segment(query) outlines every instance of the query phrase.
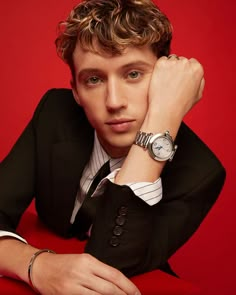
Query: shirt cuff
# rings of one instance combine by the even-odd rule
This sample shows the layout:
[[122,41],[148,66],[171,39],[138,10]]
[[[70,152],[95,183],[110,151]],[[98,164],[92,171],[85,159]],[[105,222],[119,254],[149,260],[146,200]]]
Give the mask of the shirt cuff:
[[[162,198],[162,184],[160,176],[155,182],[136,182],[128,183],[125,185],[129,186],[136,196],[140,198],[149,205],[152,206],[158,203]],[[102,180],[99,184],[94,195],[101,191],[103,185],[106,180],[107,179],[114,183],[115,177],[118,172],[121,169],[119,168],[110,173],[107,177]]]
[[12,237],[17,239],[27,244],[27,241],[20,236],[14,233],[6,231],[0,230],[0,239],[1,237],[5,237],[9,236],[7,237]]

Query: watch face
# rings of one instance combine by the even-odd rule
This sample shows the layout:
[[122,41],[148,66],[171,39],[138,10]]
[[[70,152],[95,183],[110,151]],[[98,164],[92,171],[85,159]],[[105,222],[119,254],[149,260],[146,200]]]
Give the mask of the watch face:
[[166,161],[164,160],[168,160],[171,156],[173,152],[173,145],[171,140],[165,136],[163,135],[153,139],[150,146],[151,150],[150,151],[156,159]]

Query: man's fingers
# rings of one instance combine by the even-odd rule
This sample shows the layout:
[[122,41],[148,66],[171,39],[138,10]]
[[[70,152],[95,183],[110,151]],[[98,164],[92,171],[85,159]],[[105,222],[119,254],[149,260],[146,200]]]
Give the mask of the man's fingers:
[[110,281],[104,279],[100,277],[93,275],[94,276],[87,277],[86,282],[83,283],[83,286],[88,290],[93,289],[93,292],[97,292],[94,294],[111,295],[109,294],[116,295],[127,295],[127,293],[126,293],[115,284]]
[[[99,261],[97,261],[96,265],[97,266],[93,265],[93,273],[98,277],[99,277],[107,282],[109,282],[118,289],[116,291],[120,290],[125,293],[124,294],[131,295],[137,295],[141,294],[137,287],[125,276],[118,270],[114,268]],[[122,294],[124,293],[116,293],[118,294]],[[115,293],[109,293],[112,294],[117,294]]]
[[204,88],[205,88],[205,81],[204,77],[203,77],[200,84],[199,91],[199,99],[202,97]]

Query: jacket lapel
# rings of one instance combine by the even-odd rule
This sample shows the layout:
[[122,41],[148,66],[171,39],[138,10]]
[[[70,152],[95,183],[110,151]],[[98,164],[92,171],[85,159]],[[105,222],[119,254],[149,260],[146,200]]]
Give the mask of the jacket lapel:
[[70,220],[74,206],[76,196],[79,189],[79,182],[85,166],[89,159],[92,152],[93,146],[94,132],[90,125],[86,122],[80,125],[79,130],[76,130],[76,136],[70,141],[60,142],[53,145],[52,158],[52,203],[51,213],[53,217],[51,220],[51,225],[56,232],[64,236],[69,236]]

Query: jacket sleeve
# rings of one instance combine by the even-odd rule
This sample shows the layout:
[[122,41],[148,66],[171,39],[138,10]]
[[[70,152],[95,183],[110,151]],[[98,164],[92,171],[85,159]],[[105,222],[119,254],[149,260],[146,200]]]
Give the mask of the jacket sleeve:
[[191,191],[188,194],[179,196],[175,199],[171,201],[164,201],[160,203],[160,206],[156,206],[154,216],[152,236],[148,247],[142,262],[138,267],[136,271],[141,272],[161,267],[193,234],[198,228],[215,202],[221,191],[225,177],[225,173],[224,169],[218,169],[217,171],[213,171],[207,178],[200,183]]
[[[131,190],[127,187],[108,183],[102,196],[101,197],[95,222],[93,226],[91,236],[86,246],[86,252],[90,253],[102,261],[111,265],[119,269],[128,276],[132,276],[141,273],[160,268],[165,265],[170,256],[188,240],[197,229],[216,200],[219,195],[223,185],[225,177],[225,171],[220,163],[203,143],[187,129],[183,127],[180,133],[184,133],[180,140],[179,144],[185,144],[185,148],[181,151],[173,163],[168,164],[162,176],[163,188],[163,199],[157,204],[153,206],[148,206],[147,204],[135,197]],[[190,151],[189,156],[185,151],[193,149],[197,156],[193,157]],[[191,142],[189,146],[186,140],[186,136]]]

